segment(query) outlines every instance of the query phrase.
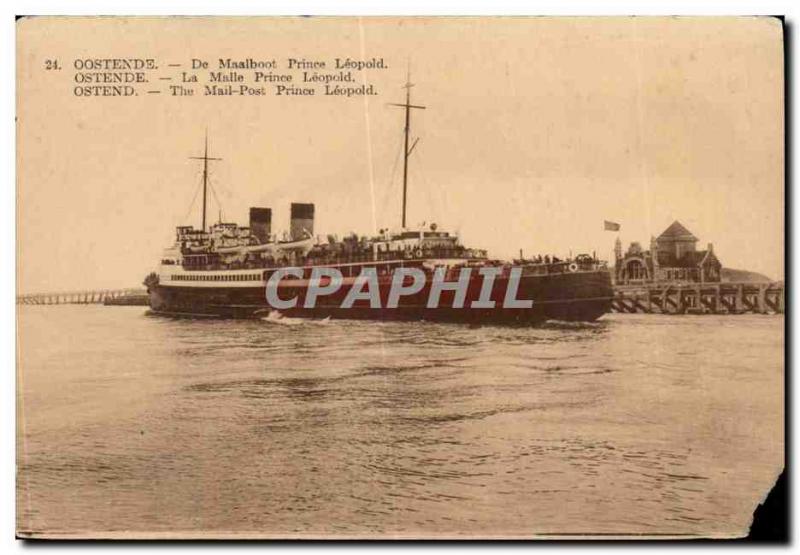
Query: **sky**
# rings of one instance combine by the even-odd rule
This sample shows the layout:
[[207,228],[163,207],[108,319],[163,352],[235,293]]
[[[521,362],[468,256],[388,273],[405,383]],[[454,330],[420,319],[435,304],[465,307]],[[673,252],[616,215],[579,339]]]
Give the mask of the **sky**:
[[[212,155],[223,159],[212,164],[209,214],[246,225],[250,205],[273,208],[273,230],[287,229],[291,201],[315,203],[317,234],[372,233],[380,228],[401,225],[403,111],[387,104],[404,100],[406,75],[410,65],[413,102],[427,106],[412,113],[412,139],[420,138],[409,160],[409,225],[432,223],[459,233],[464,243],[501,258],[544,253],[562,256],[587,252],[611,260],[615,238],[647,244],[677,218],[700,239],[698,249],[711,243],[723,266],[760,272],[775,280],[784,276],[784,134],[782,29],[779,20],[764,18],[275,18],[25,19],[18,23],[17,156],[18,290],[23,293],[139,286],[173,240],[175,225],[200,225],[199,186],[203,167],[190,157],[201,155],[207,129]],[[145,94],[129,98],[73,97],[75,59],[133,56],[187,65],[191,59],[251,58],[285,62],[290,57],[316,60],[384,58],[387,69],[363,72],[380,94],[368,97],[255,97],[175,97]],[[620,233],[602,231],[604,219],[621,223]],[[45,71],[45,60],[59,59],[62,70]]]

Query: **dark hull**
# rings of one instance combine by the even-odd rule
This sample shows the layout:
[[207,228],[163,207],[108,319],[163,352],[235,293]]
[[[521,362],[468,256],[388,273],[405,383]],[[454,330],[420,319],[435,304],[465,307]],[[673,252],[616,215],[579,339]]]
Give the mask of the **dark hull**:
[[[535,324],[550,320],[590,322],[609,312],[613,293],[609,274],[606,270],[538,276],[523,276],[519,283],[517,299],[532,299],[532,308],[502,308],[502,294],[506,286],[499,279],[492,297],[497,300],[497,307],[490,309],[452,308],[452,292],[442,292],[439,308],[427,308],[426,303],[429,291],[427,287],[417,294],[401,298],[398,308],[370,308],[366,302],[346,309],[340,306],[345,293],[320,298],[313,308],[303,308],[305,288],[300,287],[283,291],[280,296],[287,298],[296,295],[300,300],[294,308],[279,311],[282,315],[290,317],[399,321],[427,321],[472,323]],[[150,304],[154,313],[174,316],[236,318],[258,318],[266,316],[274,310],[266,303],[264,287],[240,288],[221,288],[179,287],[155,285],[150,287]],[[478,298],[480,283],[470,286],[465,306],[470,307],[470,300]]]

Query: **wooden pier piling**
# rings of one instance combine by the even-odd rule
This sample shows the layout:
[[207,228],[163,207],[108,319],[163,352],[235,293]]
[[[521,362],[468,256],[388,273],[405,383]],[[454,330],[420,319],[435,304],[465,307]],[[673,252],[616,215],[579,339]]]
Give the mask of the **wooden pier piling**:
[[72,304],[98,304],[121,305],[147,305],[147,292],[142,289],[118,289],[114,290],[79,291],[52,293],[40,293],[20,295],[16,296],[16,305],[49,305]]
[[622,313],[701,314],[736,314],[747,313],[770,314],[783,314],[785,309],[785,287],[783,282],[743,282],[739,283],[714,283],[694,284],[656,283],[650,284],[615,286],[615,294],[612,304],[612,311]]

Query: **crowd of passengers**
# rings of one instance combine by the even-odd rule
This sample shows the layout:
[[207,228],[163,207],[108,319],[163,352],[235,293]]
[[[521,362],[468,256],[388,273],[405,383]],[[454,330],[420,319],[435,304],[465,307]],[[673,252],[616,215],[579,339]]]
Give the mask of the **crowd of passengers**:
[[528,260],[530,262],[540,264],[549,264],[553,263],[553,264],[561,262],[566,262],[554,255],[552,257],[548,255],[538,255]]

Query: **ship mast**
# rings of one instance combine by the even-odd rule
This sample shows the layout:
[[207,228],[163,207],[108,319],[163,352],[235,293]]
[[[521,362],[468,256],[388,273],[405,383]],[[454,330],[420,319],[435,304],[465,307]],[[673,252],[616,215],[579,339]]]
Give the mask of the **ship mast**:
[[208,135],[206,129],[205,138],[205,144],[204,155],[201,157],[190,157],[191,159],[204,160],[203,173],[203,190],[202,213],[202,231],[206,230],[207,193],[208,183],[208,160],[217,161],[222,159],[220,158],[208,157]]
[[402,87],[406,89],[406,101],[404,104],[390,103],[390,105],[397,106],[405,108],[404,151],[403,184],[402,226],[404,230],[406,227],[407,198],[408,164],[408,159],[419,139],[417,138],[409,148],[410,130],[410,118],[411,108],[420,109],[425,109],[425,106],[416,105],[412,105],[410,101],[410,90],[413,85],[410,81],[410,70],[409,70],[406,84]]

